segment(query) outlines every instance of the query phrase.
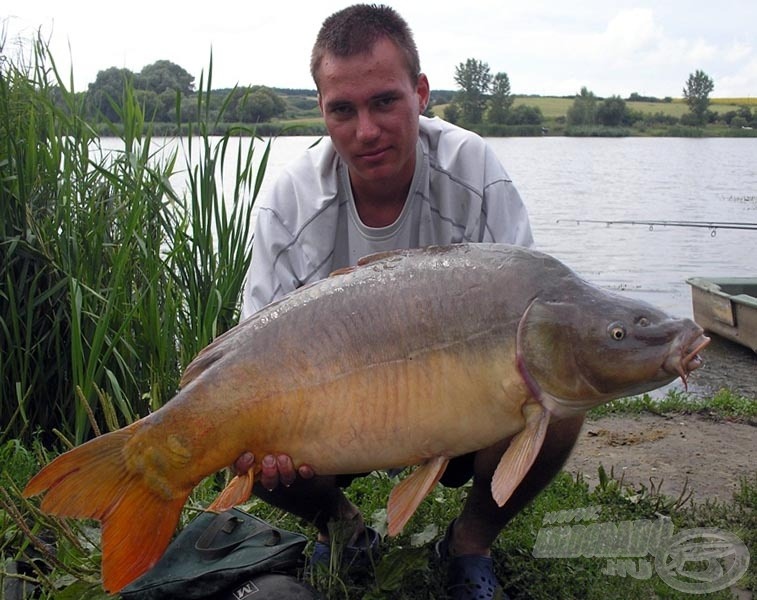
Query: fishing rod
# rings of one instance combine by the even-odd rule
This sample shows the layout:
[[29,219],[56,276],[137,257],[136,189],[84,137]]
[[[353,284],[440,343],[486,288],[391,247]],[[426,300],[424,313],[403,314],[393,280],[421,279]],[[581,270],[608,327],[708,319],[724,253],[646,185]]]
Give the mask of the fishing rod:
[[719,229],[757,230],[757,223],[733,222],[703,221],[671,220],[608,220],[586,219],[558,219],[557,223],[566,222],[573,222],[577,225],[585,223],[612,225],[641,225],[648,226],[650,231],[654,230],[654,226],[673,227],[682,227],[705,228],[710,229],[713,238]]

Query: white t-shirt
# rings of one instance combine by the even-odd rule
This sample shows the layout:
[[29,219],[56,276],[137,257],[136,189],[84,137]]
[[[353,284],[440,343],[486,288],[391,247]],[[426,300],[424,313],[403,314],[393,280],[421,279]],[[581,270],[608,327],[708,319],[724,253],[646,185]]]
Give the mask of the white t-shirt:
[[380,228],[367,227],[359,220],[350,184],[347,165],[340,159],[328,137],[309,150],[285,169],[270,192],[260,202],[254,230],[253,253],[242,297],[242,319],[246,318],[270,302],[305,284],[322,279],[338,268],[354,265],[360,257],[379,251],[469,242],[493,242],[532,246],[533,240],[527,212],[517,191],[503,167],[488,145],[477,135],[436,118],[421,117],[415,171],[404,209],[394,224]]

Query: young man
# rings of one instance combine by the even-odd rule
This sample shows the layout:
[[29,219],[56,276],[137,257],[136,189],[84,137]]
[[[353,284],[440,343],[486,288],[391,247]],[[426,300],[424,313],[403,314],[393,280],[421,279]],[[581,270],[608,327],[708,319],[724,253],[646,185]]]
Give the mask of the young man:
[[[420,70],[418,53],[407,23],[392,9],[385,6],[353,5],[325,19],[312,52],[311,72],[318,90],[319,104],[330,136],[286,169],[269,195],[261,201],[256,222],[252,261],[243,295],[243,317],[300,286],[325,277],[335,269],[355,264],[361,256],[386,250],[465,242],[499,242],[528,246],[533,243],[528,217],[517,191],[493,152],[478,136],[440,120],[421,117],[429,100],[429,80]],[[457,486],[473,478],[473,484],[464,507],[438,547],[448,562],[449,594],[454,598],[491,598],[497,585],[490,556],[490,547],[506,523],[552,479],[562,466],[574,444],[582,422],[581,418],[552,425],[546,442],[529,475],[504,507],[498,508],[490,493],[491,476],[510,440],[452,461],[441,483]],[[328,554],[329,521],[350,521],[355,527],[351,552],[374,541],[357,507],[346,498],[341,489],[351,478],[317,476],[306,464],[295,471],[288,456],[260,456],[263,471],[255,492],[267,501],[310,521],[319,531],[314,559]],[[247,471],[254,459],[248,452],[235,462],[236,471]]]

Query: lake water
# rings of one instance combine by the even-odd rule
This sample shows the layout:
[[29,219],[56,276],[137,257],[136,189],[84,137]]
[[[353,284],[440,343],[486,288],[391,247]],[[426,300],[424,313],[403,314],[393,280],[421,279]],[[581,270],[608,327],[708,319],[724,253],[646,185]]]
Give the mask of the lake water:
[[[692,317],[690,294],[686,279],[692,276],[757,276],[757,231],[656,226],[591,224],[585,220],[617,221],[622,220],[691,221],[757,223],[757,139],[719,138],[585,138],[545,137],[541,138],[491,138],[487,140],[502,161],[528,207],[538,248],[559,258],[586,279],[605,288],[649,302],[675,315]],[[738,392],[757,398],[757,354],[722,340],[715,340],[706,351],[707,366],[692,377],[693,391],[710,392],[726,385]],[[311,137],[283,137],[274,140],[262,192],[266,191],[284,166],[318,139]]]

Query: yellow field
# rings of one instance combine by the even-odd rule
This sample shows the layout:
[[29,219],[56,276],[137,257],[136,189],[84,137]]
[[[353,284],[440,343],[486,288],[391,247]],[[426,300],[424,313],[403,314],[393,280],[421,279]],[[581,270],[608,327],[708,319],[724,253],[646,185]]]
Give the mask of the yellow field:
[[723,104],[727,105],[746,106],[757,106],[757,97],[747,97],[743,98],[719,98],[711,99],[711,104],[719,105]]

